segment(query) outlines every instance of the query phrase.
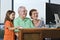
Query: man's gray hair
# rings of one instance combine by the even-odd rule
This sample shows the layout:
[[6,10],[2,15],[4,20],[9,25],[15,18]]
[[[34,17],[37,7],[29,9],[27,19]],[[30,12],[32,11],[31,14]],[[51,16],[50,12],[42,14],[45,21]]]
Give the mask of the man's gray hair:
[[25,6],[20,6],[18,9],[19,12],[20,10],[20,9],[24,8],[25,10]]

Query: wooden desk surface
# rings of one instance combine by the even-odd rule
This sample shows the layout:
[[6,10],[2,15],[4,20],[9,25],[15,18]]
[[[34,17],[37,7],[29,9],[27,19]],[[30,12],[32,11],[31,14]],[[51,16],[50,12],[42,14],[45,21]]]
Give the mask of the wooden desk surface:
[[60,31],[60,28],[27,28],[29,29],[25,28],[26,29],[23,28],[19,30],[23,31],[21,32],[37,32],[42,31],[51,30],[49,31],[53,30]]
[[43,40],[43,38],[60,38],[60,28],[30,28],[28,29],[20,29],[19,34],[18,32],[19,36],[18,39],[21,40],[23,40],[23,34],[34,33],[39,33],[40,35],[40,40]]

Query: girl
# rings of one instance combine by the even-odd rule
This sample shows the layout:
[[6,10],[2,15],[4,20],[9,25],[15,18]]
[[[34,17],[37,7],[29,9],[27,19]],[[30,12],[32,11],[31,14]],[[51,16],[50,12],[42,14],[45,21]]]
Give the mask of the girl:
[[13,21],[15,17],[15,12],[11,10],[8,10],[6,14],[5,20],[4,23],[4,40],[15,40],[14,36],[15,38],[14,34],[15,36],[14,32],[14,28],[15,29],[13,25]]

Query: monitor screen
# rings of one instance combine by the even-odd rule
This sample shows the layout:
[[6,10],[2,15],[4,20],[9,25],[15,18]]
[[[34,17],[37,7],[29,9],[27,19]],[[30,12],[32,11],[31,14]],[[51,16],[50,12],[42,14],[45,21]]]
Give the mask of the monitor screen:
[[47,3],[46,4],[46,24],[50,24],[51,23],[56,24],[55,18],[56,20],[56,18],[54,14],[57,14],[59,19],[60,19],[60,15],[59,17],[60,13],[60,5],[59,4]]

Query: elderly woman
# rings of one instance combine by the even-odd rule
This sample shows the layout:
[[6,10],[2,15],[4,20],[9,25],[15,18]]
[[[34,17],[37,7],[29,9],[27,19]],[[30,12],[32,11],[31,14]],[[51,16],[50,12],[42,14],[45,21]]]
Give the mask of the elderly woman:
[[31,9],[29,13],[30,16],[35,27],[38,28],[42,28],[40,27],[44,26],[44,21],[39,19],[38,18],[38,13],[36,9]]

